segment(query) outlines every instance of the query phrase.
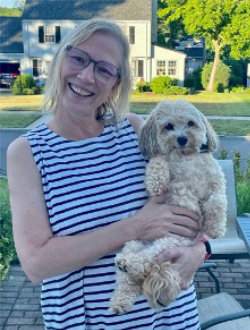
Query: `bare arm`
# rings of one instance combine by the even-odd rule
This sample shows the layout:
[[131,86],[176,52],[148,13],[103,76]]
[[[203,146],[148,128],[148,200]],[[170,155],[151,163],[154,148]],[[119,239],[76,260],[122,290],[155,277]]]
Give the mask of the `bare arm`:
[[30,146],[25,138],[18,138],[8,149],[8,173],[14,237],[17,252],[23,267],[29,278],[34,282],[60,274],[76,270],[110,253],[123,246],[125,242],[135,239],[153,239],[175,233],[188,237],[194,237],[197,233],[197,220],[193,214],[177,207],[172,207],[150,201],[135,215],[97,230],[74,236],[54,237],[51,231],[43,193],[40,174],[35,164]]
[[30,147],[25,138],[19,138],[10,147],[8,151],[8,178],[9,182],[13,227],[16,249],[23,267],[30,279],[37,283],[41,279],[77,269],[115,250],[123,245],[126,241],[135,238],[131,230],[131,226],[124,226],[123,222],[116,223],[102,229],[85,234],[76,236],[54,237],[51,231],[42,188],[40,175],[34,162]]

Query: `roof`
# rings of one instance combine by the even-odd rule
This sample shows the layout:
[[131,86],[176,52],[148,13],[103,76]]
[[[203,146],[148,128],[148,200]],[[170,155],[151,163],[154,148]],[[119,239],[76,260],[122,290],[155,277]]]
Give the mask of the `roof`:
[[187,57],[194,58],[203,58],[204,54],[204,48],[198,47],[196,48],[192,47],[190,48],[185,48],[184,52],[187,54]]
[[185,57],[187,56],[185,52],[174,49],[172,49],[168,47],[158,44],[155,44],[152,46],[157,47],[163,49],[164,49],[170,52],[177,53],[184,56]]
[[22,17],[0,17],[0,53],[23,53],[22,31]]
[[65,19],[78,20],[83,20],[90,19],[94,17],[99,17],[116,20],[151,20],[152,16],[152,0],[26,0],[23,15],[23,19],[52,19],[61,20]]

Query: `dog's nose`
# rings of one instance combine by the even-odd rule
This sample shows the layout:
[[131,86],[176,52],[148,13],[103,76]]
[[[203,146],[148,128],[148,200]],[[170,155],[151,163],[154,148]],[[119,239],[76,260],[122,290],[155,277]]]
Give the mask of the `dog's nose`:
[[187,137],[183,136],[181,136],[177,138],[177,140],[179,144],[179,145],[183,146],[186,145],[187,141],[188,141]]

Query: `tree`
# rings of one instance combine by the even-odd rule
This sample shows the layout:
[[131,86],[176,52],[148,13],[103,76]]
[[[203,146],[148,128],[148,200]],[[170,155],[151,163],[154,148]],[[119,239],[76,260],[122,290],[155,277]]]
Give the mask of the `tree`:
[[25,1],[27,0],[16,0],[14,4],[13,8],[16,8],[20,10],[24,10],[23,9],[25,5]]
[[245,58],[250,56],[250,48],[249,44],[250,36],[250,11],[249,0],[159,0],[165,7],[159,9],[158,13],[159,17],[165,20],[166,27],[172,22],[179,20],[182,22],[187,33],[195,36],[196,37],[205,37],[207,42],[207,46],[213,49],[215,53],[212,71],[207,89],[209,91],[213,90],[215,76],[220,60],[221,50],[228,45],[230,48],[230,56],[236,59]]

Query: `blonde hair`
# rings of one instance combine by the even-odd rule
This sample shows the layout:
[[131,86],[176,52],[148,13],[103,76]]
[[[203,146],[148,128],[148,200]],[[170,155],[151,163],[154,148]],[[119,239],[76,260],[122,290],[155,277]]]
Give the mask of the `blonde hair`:
[[61,79],[61,68],[66,56],[66,52],[65,50],[68,45],[76,46],[89,38],[96,32],[102,32],[111,34],[119,41],[122,47],[121,51],[122,57],[122,61],[120,71],[120,77],[119,82],[114,89],[112,97],[98,108],[97,117],[99,119],[101,118],[105,120],[105,116],[110,118],[110,113],[112,113],[112,118],[115,122],[121,118],[123,114],[128,112],[129,102],[130,82],[129,53],[129,46],[127,38],[120,27],[114,22],[102,19],[91,19],[80,24],[67,35],[60,44],[54,56],[50,66],[43,102],[44,110],[54,113],[57,111],[63,94],[63,85]]

